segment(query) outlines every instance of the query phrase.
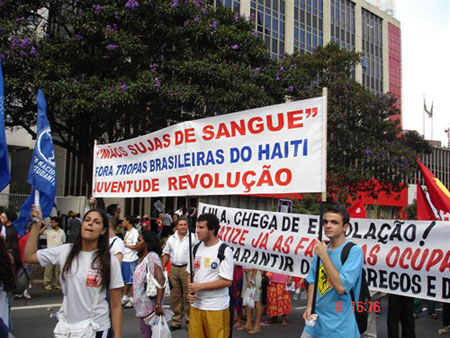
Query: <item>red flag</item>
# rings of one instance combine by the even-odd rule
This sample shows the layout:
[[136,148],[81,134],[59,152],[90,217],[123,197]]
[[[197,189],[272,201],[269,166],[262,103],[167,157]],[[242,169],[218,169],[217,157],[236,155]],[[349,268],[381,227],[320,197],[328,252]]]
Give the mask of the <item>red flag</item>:
[[417,162],[425,182],[432,205],[436,208],[440,219],[443,220],[450,220],[450,193],[446,187],[442,183],[439,179],[434,176],[432,172],[417,159]]
[[366,218],[365,206],[362,200],[358,200],[358,201],[349,207],[348,206],[347,210],[351,218]]
[[417,184],[417,220],[440,220],[440,219],[436,217],[431,207],[421,186],[418,182]]

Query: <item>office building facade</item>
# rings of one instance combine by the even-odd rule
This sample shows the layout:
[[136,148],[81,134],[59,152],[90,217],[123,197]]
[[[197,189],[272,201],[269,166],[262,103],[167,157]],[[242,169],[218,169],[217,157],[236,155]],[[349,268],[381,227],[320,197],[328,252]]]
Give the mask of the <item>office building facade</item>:
[[[398,105],[401,109],[401,45],[400,22],[386,12],[393,13],[393,11],[385,11],[363,0],[215,0],[215,6],[226,6],[249,18],[254,22],[255,30],[265,43],[273,58],[280,58],[284,53],[291,54],[297,52],[301,54],[311,53],[319,46],[323,46],[333,41],[342,48],[353,51],[361,52],[363,56],[362,63],[356,67],[354,75],[356,80],[376,94],[390,92],[398,98]],[[394,7],[391,1],[383,7],[379,4],[381,8]],[[398,115],[395,119],[402,119]]]

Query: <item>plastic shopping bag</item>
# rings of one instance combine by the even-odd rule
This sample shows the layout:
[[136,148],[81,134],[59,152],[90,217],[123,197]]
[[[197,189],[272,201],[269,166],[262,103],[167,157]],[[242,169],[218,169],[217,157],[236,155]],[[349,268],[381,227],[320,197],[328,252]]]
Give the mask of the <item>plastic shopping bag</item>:
[[157,338],[171,338],[171,332],[168,325],[164,315],[158,315],[154,325],[152,325],[152,337]]
[[170,295],[170,286],[168,280],[169,282],[168,274],[166,270],[164,270],[164,276],[167,282],[166,283],[164,295],[164,297],[169,297]]
[[255,306],[255,296],[256,290],[253,286],[252,288],[247,288],[243,296],[243,306],[248,306],[248,307],[253,309]]

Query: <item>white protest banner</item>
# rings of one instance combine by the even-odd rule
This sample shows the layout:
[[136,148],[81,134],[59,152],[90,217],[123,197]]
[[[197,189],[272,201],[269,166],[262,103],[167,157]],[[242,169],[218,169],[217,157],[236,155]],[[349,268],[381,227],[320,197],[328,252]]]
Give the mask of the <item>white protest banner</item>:
[[323,111],[325,97],[310,99],[180,123],[140,137],[115,143],[94,146],[93,197],[130,197],[266,193],[321,192],[325,190],[325,165],[324,128],[326,116]]
[[[364,253],[364,265],[368,285],[371,290],[445,302],[450,302],[450,222],[385,220],[375,219],[351,219],[349,228],[346,234],[348,239],[361,247]],[[233,248],[235,263],[268,271],[279,272],[294,276],[305,277],[309,271],[314,251],[314,240],[317,236],[319,227],[319,216],[311,215],[291,214],[254,210],[230,208],[200,203],[199,214],[214,213],[219,218],[221,227],[217,236]]]

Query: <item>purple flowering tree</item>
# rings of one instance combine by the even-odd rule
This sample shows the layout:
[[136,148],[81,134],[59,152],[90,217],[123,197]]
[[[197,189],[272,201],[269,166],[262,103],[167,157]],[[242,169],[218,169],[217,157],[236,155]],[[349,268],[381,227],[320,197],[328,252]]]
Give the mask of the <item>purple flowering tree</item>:
[[4,61],[4,69],[7,123],[24,127],[33,135],[31,127],[35,122],[35,94],[38,87],[43,89],[47,99],[49,119],[55,136],[54,142],[75,155],[84,166],[86,182],[91,183],[92,147],[95,139],[102,143],[113,142],[147,133],[178,121],[210,115],[227,113],[282,102],[286,93],[273,76],[279,67],[277,61],[271,58],[262,40],[252,34],[252,24],[226,8],[213,8],[204,1],[160,0],[120,0],[112,1],[78,0],[65,0],[63,7],[60,0],[1,0],[0,5],[0,56]]

